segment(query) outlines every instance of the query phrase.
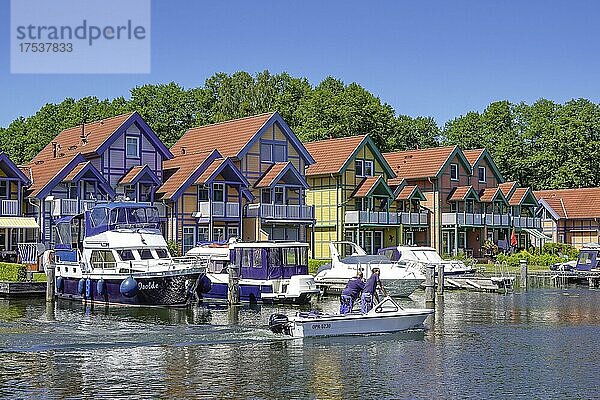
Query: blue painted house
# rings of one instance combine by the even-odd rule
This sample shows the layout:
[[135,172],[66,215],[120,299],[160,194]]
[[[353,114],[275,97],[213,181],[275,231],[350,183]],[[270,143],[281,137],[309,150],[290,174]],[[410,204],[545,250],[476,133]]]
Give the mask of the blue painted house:
[[77,214],[99,201],[108,201],[120,197],[143,202],[153,202],[155,192],[162,182],[163,161],[172,157],[171,153],[137,112],[84,124],[62,131],[26,165],[21,168],[30,176],[31,183],[26,192],[28,200],[27,215],[35,217],[40,226],[40,242],[47,243],[53,241],[52,225],[55,218]]

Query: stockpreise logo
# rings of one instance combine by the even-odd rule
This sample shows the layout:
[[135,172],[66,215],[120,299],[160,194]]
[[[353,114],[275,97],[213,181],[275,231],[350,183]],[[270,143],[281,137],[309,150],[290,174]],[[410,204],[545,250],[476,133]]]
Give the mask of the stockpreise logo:
[[11,73],[150,73],[150,0],[11,0]]

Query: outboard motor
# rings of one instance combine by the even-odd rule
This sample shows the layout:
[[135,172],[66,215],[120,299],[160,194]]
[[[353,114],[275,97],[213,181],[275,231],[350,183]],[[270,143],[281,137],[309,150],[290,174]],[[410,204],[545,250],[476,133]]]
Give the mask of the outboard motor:
[[291,331],[291,327],[287,316],[283,314],[271,314],[269,321],[269,327],[272,332],[277,334],[281,334],[292,335]]

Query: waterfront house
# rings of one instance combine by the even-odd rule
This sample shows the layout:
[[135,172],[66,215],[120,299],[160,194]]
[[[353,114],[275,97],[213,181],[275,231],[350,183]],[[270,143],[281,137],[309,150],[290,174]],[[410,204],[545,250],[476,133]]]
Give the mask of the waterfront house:
[[548,190],[535,191],[534,195],[538,199],[540,206],[538,214],[541,218],[543,233],[551,238],[553,242],[569,244],[579,248],[588,243],[600,243],[600,188],[583,188]]
[[249,183],[230,158],[225,158],[216,150],[206,152],[188,153],[164,162],[164,182],[156,193],[167,206],[167,219],[166,238],[180,244],[183,254],[200,242],[224,241],[233,237],[241,237],[242,231],[243,199],[252,201],[252,196],[248,190]]
[[[315,206],[316,225],[314,236],[315,256],[320,259],[329,257],[328,245],[330,241],[348,240],[357,243],[370,254],[385,246],[397,245],[402,235],[402,219],[397,210],[396,198],[406,212],[420,212],[418,204],[410,201],[420,201],[419,192],[407,190],[402,193],[394,193],[387,183],[388,179],[395,177],[389,165],[371,138],[367,134],[319,141],[304,144],[316,162],[307,168],[306,174],[310,188],[307,193],[307,203]],[[406,225],[410,225],[409,218]]]
[[35,239],[34,237],[39,227],[33,218],[22,217],[25,205],[24,203],[23,188],[30,184],[29,177],[13,163],[6,153],[0,152],[0,261],[16,261],[17,243]]
[[314,208],[306,204],[305,195],[308,186],[305,176],[305,167],[314,163],[313,158],[288,125],[277,112],[273,112],[189,129],[170,149],[175,157],[171,164],[176,166],[178,157],[196,153],[209,153],[216,149],[219,155],[225,159],[229,159],[247,181],[247,193],[244,198],[241,232],[244,240],[307,240],[307,232],[314,227]]
[[155,191],[162,181],[163,160],[171,158],[170,152],[137,112],[135,112],[84,124],[62,131],[27,164],[20,168],[30,177],[31,184],[25,192],[28,200],[26,214],[35,217],[41,227],[39,240],[44,243],[53,242],[52,229],[54,219],[78,214],[99,201],[108,201],[120,196],[139,201],[152,202]]

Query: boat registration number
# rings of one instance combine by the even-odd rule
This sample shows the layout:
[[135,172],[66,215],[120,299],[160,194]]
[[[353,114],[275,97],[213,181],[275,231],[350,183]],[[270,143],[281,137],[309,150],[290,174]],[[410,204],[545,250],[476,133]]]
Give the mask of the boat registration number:
[[314,330],[330,329],[331,328],[331,324],[329,323],[321,323],[317,324],[312,324],[311,327]]

